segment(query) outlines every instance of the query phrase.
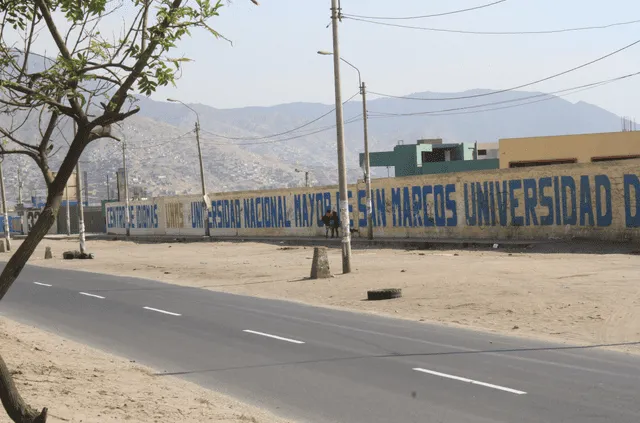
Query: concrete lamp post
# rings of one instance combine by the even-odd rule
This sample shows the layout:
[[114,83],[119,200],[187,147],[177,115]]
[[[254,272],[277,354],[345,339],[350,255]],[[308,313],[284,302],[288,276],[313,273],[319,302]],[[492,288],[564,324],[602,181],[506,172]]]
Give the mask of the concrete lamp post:
[[342,268],[344,274],[351,273],[351,242],[348,199],[348,190],[346,166],[344,134],[344,121],[341,88],[340,68],[339,21],[341,12],[338,3],[339,0],[331,0],[331,17],[333,54],[334,91],[335,97],[336,139],[338,166],[339,203],[340,217],[340,224],[342,232]]
[[202,153],[200,139],[200,123],[199,114],[191,107],[185,103],[179,100],[167,98],[167,101],[181,104],[193,112],[196,116],[195,129],[199,160],[201,183],[202,197],[204,206],[203,214],[205,233],[206,238],[210,236],[209,217],[208,211],[209,207],[209,203],[207,194],[204,171]]
[[[371,188],[370,159],[368,137],[368,126],[366,98],[366,85],[362,80],[360,70],[353,64],[341,57],[339,59],[354,69],[358,73],[360,93],[362,97],[363,111],[364,135],[364,175],[366,187],[366,195],[367,231],[367,236],[371,241],[373,238],[373,228]],[[319,55],[333,56],[333,52],[323,51],[317,51]]]

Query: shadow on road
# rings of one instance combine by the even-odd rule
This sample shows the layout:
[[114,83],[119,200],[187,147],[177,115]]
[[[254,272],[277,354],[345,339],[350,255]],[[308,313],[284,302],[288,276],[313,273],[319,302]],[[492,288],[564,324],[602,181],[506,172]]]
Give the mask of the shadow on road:
[[426,353],[396,354],[396,353],[376,355],[363,355],[311,360],[253,365],[221,368],[171,372],[155,373],[154,376],[182,376],[194,374],[210,373],[237,370],[274,367],[334,362],[351,360],[370,359],[378,359],[416,357],[445,356],[462,355],[485,354],[500,354],[548,351],[579,350],[585,350],[611,347],[634,346],[640,346],[640,341],[635,342],[604,344],[598,344],[579,346],[569,346],[526,348],[496,349],[465,351],[451,351]]

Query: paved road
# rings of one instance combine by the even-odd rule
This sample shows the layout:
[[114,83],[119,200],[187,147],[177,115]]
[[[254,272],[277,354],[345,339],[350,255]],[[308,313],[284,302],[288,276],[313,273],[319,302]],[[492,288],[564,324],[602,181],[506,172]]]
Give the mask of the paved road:
[[159,369],[158,377],[177,375],[272,410],[281,415],[306,422],[375,423],[484,423],[595,422],[638,423],[640,419],[640,358],[588,348],[576,348],[351,313],[169,285],[152,281],[87,273],[28,267],[3,301],[0,310],[5,315],[115,353]]

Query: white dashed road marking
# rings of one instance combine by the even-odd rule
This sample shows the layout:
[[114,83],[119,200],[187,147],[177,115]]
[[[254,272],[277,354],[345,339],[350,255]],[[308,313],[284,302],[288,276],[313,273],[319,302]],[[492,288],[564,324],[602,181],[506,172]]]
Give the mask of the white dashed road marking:
[[51,286],[53,285],[44,283],[38,282],[32,282],[35,284],[40,286],[51,287],[53,287]]
[[79,292],[80,295],[84,295],[84,296],[96,298],[101,299],[105,299],[105,297],[97,295],[84,292]]
[[526,394],[526,392],[513,389],[501,386],[478,381],[470,379],[452,375],[429,370],[421,368],[414,368],[415,371],[428,374],[459,381],[472,384],[486,387],[507,392],[518,395],[522,395]]
[[161,313],[173,316],[181,316],[181,314],[171,312],[159,309],[148,307],[145,306],[144,309]]
[[279,340],[296,344],[305,344],[303,343],[305,342],[292,339],[282,337],[265,333],[249,330],[243,330],[243,332],[249,333],[253,334],[270,338]]

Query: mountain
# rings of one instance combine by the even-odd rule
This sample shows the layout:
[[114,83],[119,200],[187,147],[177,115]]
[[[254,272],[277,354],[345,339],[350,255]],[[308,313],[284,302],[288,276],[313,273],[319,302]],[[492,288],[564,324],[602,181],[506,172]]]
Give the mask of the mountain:
[[[331,184],[337,181],[337,164],[335,121],[332,105],[299,102],[266,107],[249,107],[233,109],[218,109],[200,104],[189,105],[199,113],[203,159],[209,192],[299,186],[304,183],[304,174],[295,170],[309,171],[312,184]],[[459,142],[495,142],[501,138],[618,131],[620,127],[620,117],[601,108],[584,102],[573,103],[564,99],[535,92],[512,92],[496,93],[486,90],[473,90],[460,93],[417,93],[407,96],[416,99],[376,98],[368,100],[370,151],[390,150],[401,140],[408,144],[420,138],[439,138]],[[182,105],[139,97],[137,103],[141,111],[122,125],[127,145],[127,158],[131,185],[143,185],[153,195],[168,194],[197,193],[200,189],[199,169],[194,129],[195,113]],[[88,173],[89,190],[92,201],[107,197],[107,174],[115,191],[115,172],[122,164],[121,146],[114,140],[101,140],[90,145],[83,155],[81,165]],[[362,106],[357,97],[344,106],[346,151],[349,182],[363,176],[358,166],[358,155],[363,149]],[[16,200],[17,168],[24,171],[25,198],[35,189],[43,195],[42,178],[38,170],[24,158],[9,157],[5,161],[5,174],[9,200]],[[35,139],[37,130],[33,123],[23,129],[23,135]],[[387,169],[375,169],[374,176],[387,176]],[[61,151],[52,161],[53,166],[59,163]],[[64,145],[61,135],[54,143]],[[62,133],[70,134],[70,128],[62,128]],[[458,100],[446,100],[450,97],[466,97]],[[0,115],[0,124],[8,123]],[[274,137],[264,138],[272,134],[282,134]],[[523,101],[531,103],[519,107]]]

